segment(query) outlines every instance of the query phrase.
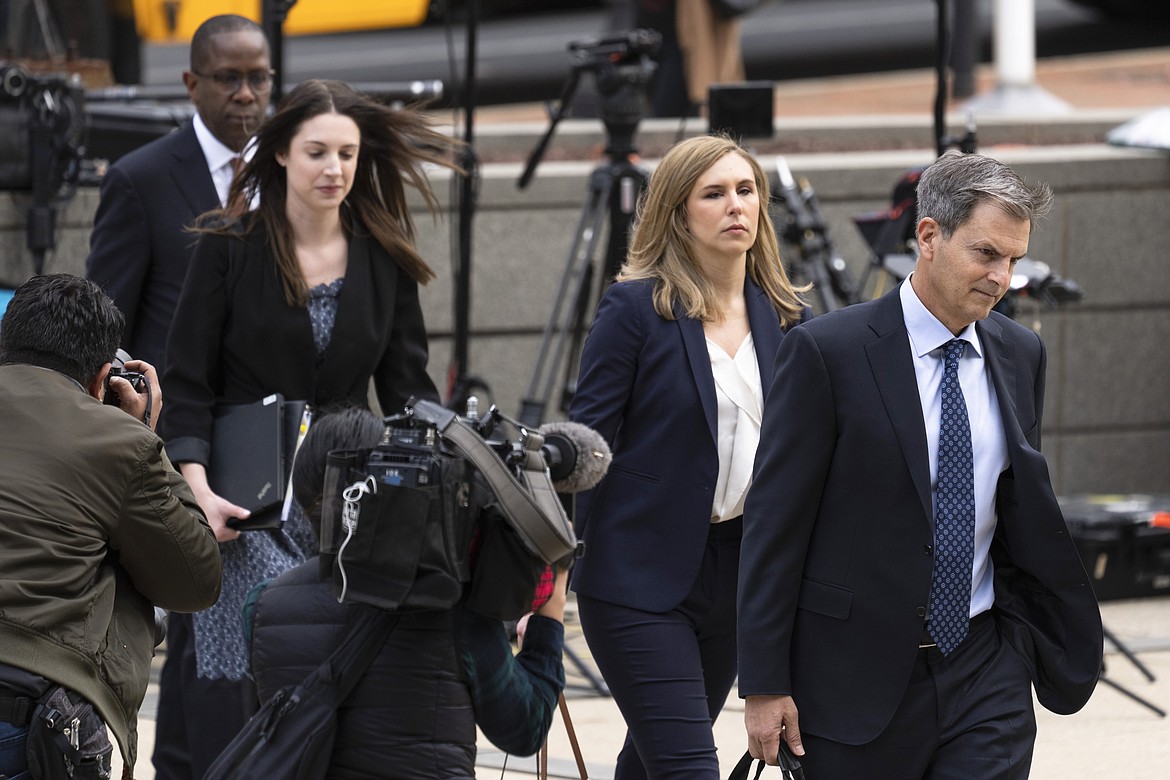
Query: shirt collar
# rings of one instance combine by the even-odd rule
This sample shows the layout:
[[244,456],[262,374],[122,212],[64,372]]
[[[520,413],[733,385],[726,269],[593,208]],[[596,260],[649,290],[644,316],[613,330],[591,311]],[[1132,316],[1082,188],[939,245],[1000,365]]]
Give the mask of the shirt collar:
[[229,164],[230,160],[238,155],[232,150],[215,137],[203,121],[200,115],[196,112],[193,121],[194,129],[208,165],[209,171],[214,172]]
[[955,338],[963,339],[971,344],[976,354],[982,357],[981,345],[973,323],[969,324],[957,337],[931,313],[920,300],[910,282],[912,274],[901,285],[899,292],[906,327],[913,351],[916,357],[922,358]]

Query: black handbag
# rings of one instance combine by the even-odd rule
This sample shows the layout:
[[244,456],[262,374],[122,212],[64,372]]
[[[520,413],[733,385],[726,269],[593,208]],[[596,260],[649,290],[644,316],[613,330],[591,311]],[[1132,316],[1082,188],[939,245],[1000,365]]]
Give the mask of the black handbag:
[[712,8],[721,16],[727,18],[734,18],[742,15],[759,7],[764,4],[768,0],[711,0]]
[[[800,762],[791,752],[785,741],[781,738],[778,760],[782,780],[807,780]],[[729,776],[728,780],[747,780],[754,758],[746,751]],[[760,759],[754,775],[754,780],[758,780],[767,764]]]
[[337,709],[367,670],[397,623],[399,615],[365,606],[351,607],[345,636],[336,650],[300,684],[283,687],[253,716],[224,750],[204,775],[205,780],[326,780],[337,726]]

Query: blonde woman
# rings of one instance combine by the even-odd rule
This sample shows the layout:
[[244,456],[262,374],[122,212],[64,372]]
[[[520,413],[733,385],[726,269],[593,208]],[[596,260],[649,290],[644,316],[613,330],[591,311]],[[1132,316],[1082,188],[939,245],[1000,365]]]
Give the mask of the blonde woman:
[[587,340],[570,417],[599,431],[615,453],[606,478],[591,492],[578,497],[577,524],[588,551],[574,569],[572,583],[589,647],[628,725],[627,741],[617,761],[616,780],[647,777],[715,780],[720,776],[711,727],[736,677],[736,590],[743,501],[750,483],[764,396],[771,382],[773,358],[787,329],[812,316],[785,274],[767,209],[770,188],[764,171],[750,154],[728,138],[704,136],[677,143],[661,160],[640,203],[627,261],[600,303]]

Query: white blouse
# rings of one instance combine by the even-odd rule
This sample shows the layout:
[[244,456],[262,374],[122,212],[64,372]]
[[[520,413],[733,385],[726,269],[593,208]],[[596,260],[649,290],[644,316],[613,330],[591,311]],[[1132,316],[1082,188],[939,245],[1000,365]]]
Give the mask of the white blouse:
[[746,494],[750,484],[755,455],[759,439],[762,414],[762,389],[758,362],[750,332],[744,339],[733,358],[711,339],[706,340],[716,387],[717,407],[717,447],[719,466],[711,518],[713,523],[732,519],[742,514]]

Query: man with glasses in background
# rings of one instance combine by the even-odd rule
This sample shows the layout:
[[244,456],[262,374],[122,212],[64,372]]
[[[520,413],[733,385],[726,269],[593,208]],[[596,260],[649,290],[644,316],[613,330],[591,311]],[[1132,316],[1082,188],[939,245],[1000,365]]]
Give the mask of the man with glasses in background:
[[[123,345],[133,357],[164,369],[164,344],[196,238],[185,229],[202,213],[225,205],[229,187],[247,145],[266,115],[273,82],[269,44],[260,25],[237,14],[210,17],[193,33],[189,68],[182,77],[196,112],[189,124],[118,159],[103,177],[86,275],[103,287],[126,317]],[[168,622],[167,659],[161,676],[154,762],[158,780],[197,780],[255,708],[255,695],[248,681],[209,680],[196,678],[190,615],[171,614]]]

